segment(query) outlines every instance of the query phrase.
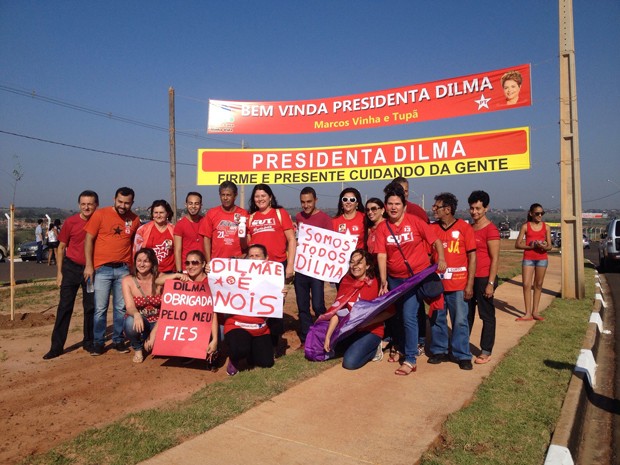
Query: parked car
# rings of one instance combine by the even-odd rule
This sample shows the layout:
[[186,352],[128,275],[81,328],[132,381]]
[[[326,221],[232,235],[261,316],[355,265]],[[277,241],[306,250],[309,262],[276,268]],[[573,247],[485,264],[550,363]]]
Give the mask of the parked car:
[[[557,248],[561,248],[561,232],[557,231],[558,232],[552,232],[551,235],[552,245]],[[584,249],[590,249],[591,247],[590,239],[584,234],[582,234],[582,244]]]
[[6,257],[8,257],[8,253],[7,248],[3,247],[5,246],[0,245],[0,262],[5,262]]
[[[36,260],[37,256],[37,241],[31,241],[20,244],[17,250],[17,255],[24,261]],[[43,260],[47,261],[48,256],[47,245],[43,244]]]
[[601,240],[599,246],[599,266],[601,271],[606,271],[611,269],[620,267],[620,219],[612,219],[601,236]]

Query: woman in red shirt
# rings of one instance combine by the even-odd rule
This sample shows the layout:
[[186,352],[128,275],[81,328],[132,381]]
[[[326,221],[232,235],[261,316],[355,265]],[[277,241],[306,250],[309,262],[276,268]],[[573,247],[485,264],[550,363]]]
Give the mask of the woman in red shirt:
[[533,203],[528,212],[528,220],[521,228],[514,247],[523,251],[522,274],[525,316],[516,318],[517,321],[545,320],[538,313],[538,309],[548,262],[547,252],[552,250],[550,230],[542,220],[545,213],[543,208],[539,203]]
[[[383,355],[381,343],[384,333],[384,325],[383,321],[394,314],[394,310],[391,306],[389,309],[381,313],[365,326],[357,329],[353,334],[338,342],[338,349],[344,349],[343,362],[343,367],[352,370],[360,368],[372,360],[380,361]],[[349,272],[345,275],[340,283],[338,295],[334,301],[342,303],[343,299],[347,301],[343,307],[349,310],[358,299],[372,300],[379,296],[379,286],[376,276],[376,269],[372,255],[363,249],[357,249],[351,254]],[[326,352],[331,352],[331,337],[339,322],[339,311],[331,317],[325,339],[324,348]]]
[[125,334],[130,341],[134,352],[133,363],[142,363],[144,359],[143,350],[149,351],[153,348],[161,304],[161,286],[155,283],[159,273],[157,259],[153,250],[149,248],[144,248],[134,255],[133,272],[123,278],[121,285],[126,308],[126,315],[124,325]]
[[[403,188],[399,186],[387,189],[385,196],[385,205],[388,218],[377,227],[377,257],[381,282],[380,295],[387,293],[389,289],[394,289],[412,275],[431,265],[427,251],[430,246],[435,248],[438,258],[438,273],[446,270],[443,245],[429,225],[417,216],[406,213],[406,200]],[[401,333],[397,335],[395,344],[400,351],[404,351],[404,357],[401,366],[395,371],[396,375],[408,375],[417,370],[416,361],[418,353],[418,311],[421,301],[415,291],[410,291],[396,302],[397,316],[402,323],[396,326]]]
[[366,249],[366,231],[364,209],[360,192],[356,188],[347,187],[340,193],[337,213],[333,220],[333,230],[340,233],[352,235],[357,238],[357,249]]
[[365,205],[366,221],[368,227],[367,242],[367,250],[376,258],[376,230],[380,223],[384,221],[385,207],[383,201],[374,197],[367,200]]
[[159,271],[165,273],[175,272],[174,240],[174,227],[170,222],[173,216],[172,208],[166,200],[155,200],[149,209],[151,213],[151,221],[139,227],[135,234],[133,253],[136,254],[141,248],[146,247],[153,249],[156,255],[159,267]]

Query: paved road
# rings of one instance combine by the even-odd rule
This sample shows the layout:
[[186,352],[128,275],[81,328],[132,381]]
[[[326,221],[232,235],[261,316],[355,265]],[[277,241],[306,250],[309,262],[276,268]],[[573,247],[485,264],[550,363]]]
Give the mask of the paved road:
[[[43,264],[37,264],[36,261],[31,261],[27,262],[18,262],[14,263],[15,280],[19,283],[20,282],[36,280],[56,277],[56,265],[48,266],[47,263]],[[7,262],[0,263],[0,283],[9,283],[10,279],[10,264],[7,260]]]

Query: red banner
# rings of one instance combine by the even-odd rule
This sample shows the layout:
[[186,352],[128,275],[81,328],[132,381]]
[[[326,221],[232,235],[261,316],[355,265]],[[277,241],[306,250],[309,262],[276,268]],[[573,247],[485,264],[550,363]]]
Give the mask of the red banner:
[[530,64],[415,85],[354,95],[312,100],[294,101],[228,101],[211,99],[209,103],[208,134],[273,134],[306,133],[362,129],[411,123],[470,115],[509,109],[531,105],[531,87]]
[[199,149],[197,185],[217,185],[228,180],[240,184],[259,184],[346,182],[368,181],[390,179],[400,176],[407,178],[454,175],[529,169],[529,127],[510,129],[391,142],[332,147],[271,149]]
[[212,320],[214,316],[212,295],[207,282],[184,282],[177,280],[169,280],[165,282],[161,309],[153,351],[153,355],[176,356],[201,359],[205,359],[210,338]]

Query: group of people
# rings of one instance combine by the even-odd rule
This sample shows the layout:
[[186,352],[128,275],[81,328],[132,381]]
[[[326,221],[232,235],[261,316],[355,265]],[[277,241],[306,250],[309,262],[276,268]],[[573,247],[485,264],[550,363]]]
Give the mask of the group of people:
[[[227,180],[219,186],[220,204],[202,215],[202,195],[196,191],[188,193],[185,200],[186,214],[172,226],[173,211],[166,200],[155,200],[149,209],[151,221],[143,225],[132,209],[135,195],[131,187],[118,188],[112,206],[100,208],[97,193],[84,190],[78,197],[79,213],[67,219],[58,239],[57,259],[60,300],[50,348],[44,360],[62,355],[77,292],[82,287],[84,312],[83,348],[96,357],[104,353],[108,305],[112,296],[113,325],[111,350],[127,354],[126,337],[134,351],[133,361],[139,364],[153,347],[161,304],[161,292],[167,279],[206,281],[211,258],[270,260],[283,264],[285,283],[294,283],[302,347],[315,318],[326,312],[324,281],[294,271],[296,242],[294,222],[267,184],[255,185],[250,196],[248,210],[236,205],[237,185]],[[296,222],[354,236],[357,246],[350,259],[349,272],[337,286],[336,302],[351,304],[360,298],[368,300],[381,296],[435,262],[438,270],[429,284],[440,291],[429,295],[427,285],[411,289],[391,307],[332,348],[328,331],[324,351],[342,350],[344,368],[357,369],[371,360],[380,360],[389,341],[389,361],[398,364],[394,374],[405,376],[416,371],[416,357],[426,353],[431,365],[453,360],[464,370],[473,369],[469,340],[477,308],[483,324],[479,355],[473,360],[480,365],[490,360],[495,339],[495,312],[493,297],[497,282],[500,235],[486,215],[490,201],[488,193],[474,190],[468,199],[472,224],[456,218],[457,198],[451,193],[438,193],[432,207],[435,222],[430,222],[425,210],[408,201],[408,180],[399,177],[385,187],[383,200],[375,196],[364,202],[358,189],[347,187],[339,195],[337,213],[333,218],[318,208],[316,191],[309,186],[300,190],[300,211],[295,218]],[[283,319],[218,314],[212,319],[211,340],[206,354],[212,358],[224,343],[229,357],[227,372],[233,376],[241,366],[271,367],[282,350]],[[549,232],[542,221],[542,207],[535,203],[530,210],[530,219],[521,230],[515,246],[525,251],[523,266],[526,313],[520,320],[542,319],[537,310],[546,266],[546,251],[550,249]],[[338,312],[330,319],[330,331],[338,324]],[[427,321],[430,326],[431,345],[426,344]],[[451,338],[448,328],[448,314],[451,321]]]

